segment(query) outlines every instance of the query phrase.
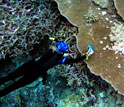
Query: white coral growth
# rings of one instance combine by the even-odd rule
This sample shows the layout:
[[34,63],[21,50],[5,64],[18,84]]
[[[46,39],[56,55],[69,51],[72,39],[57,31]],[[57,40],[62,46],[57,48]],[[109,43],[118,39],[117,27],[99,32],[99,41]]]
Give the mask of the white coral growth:
[[95,11],[90,7],[86,14],[84,15],[86,20],[86,22],[90,23],[99,19],[99,18]]
[[124,54],[124,24],[122,23],[117,22],[113,24],[115,25],[111,27],[111,33],[109,35],[111,43],[112,42],[113,42],[112,49],[113,51],[114,49],[115,53],[122,52],[120,53]]

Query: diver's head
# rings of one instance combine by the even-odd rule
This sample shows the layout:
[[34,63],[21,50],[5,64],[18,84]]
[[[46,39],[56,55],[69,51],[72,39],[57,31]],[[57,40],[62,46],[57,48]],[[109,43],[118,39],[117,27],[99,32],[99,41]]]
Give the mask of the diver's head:
[[58,42],[56,45],[57,49],[55,50],[59,53],[67,53],[69,50],[69,45],[67,43],[63,42]]

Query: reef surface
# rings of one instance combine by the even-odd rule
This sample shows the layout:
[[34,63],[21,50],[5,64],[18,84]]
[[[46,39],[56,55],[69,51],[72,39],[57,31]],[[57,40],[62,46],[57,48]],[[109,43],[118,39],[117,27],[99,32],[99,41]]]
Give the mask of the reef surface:
[[[67,42],[70,46],[70,52],[73,52],[72,57],[76,58],[81,55],[77,47],[77,35],[81,29],[77,27],[64,17],[60,13],[57,4],[51,0],[38,0],[40,1],[34,0],[19,1],[11,0],[0,0],[0,12],[6,16],[4,18],[10,20],[5,23],[2,16],[1,20],[2,24],[0,24],[0,28],[2,28],[0,35],[2,39],[1,46],[8,46],[11,41],[6,42],[9,38],[3,39],[3,28],[6,34],[5,37],[11,33],[13,37],[19,37],[20,41],[14,42],[13,47],[7,47],[14,53],[9,53],[9,51],[2,51],[8,53],[6,54],[1,53],[0,68],[0,77],[7,75],[12,72],[24,63],[43,54],[46,50],[57,43],[48,39],[50,37],[58,39]],[[90,69],[88,69],[87,64],[82,61],[82,62],[76,64],[64,65],[60,65],[48,70],[47,75],[48,73],[47,81],[45,85],[42,84],[42,78],[40,78],[31,84],[16,90],[1,98],[0,99],[0,106],[3,107],[109,107],[107,106],[114,107],[124,107],[124,97],[116,92],[112,86],[105,81],[99,76],[97,76],[91,73]],[[82,18],[83,18],[90,28],[94,27],[90,25],[95,21],[101,20],[101,17],[94,11],[95,7],[90,8],[86,8],[83,6],[86,10],[86,12]],[[14,33],[14,31],[11,32],[9,28],[16,28],[17,26],[12,27],[9,25],[18,22],[22,29],[18,30]],[[0,90],[1,89],[9,85],[14,81],[10,81],[0,86]],[[19,54],[14,52],[17,47],[23,53]],[[23,43],[28,45],[32,47],[29,47],[22,47],[26,45],[16,45],[19,44]],[[121,24],[113,24],[113,30],[117,26],[121,26]],[[29,34],[32,37],[37,36],[35,40],[28,38]],[[23,3],[24,6],[18,7],[18,3]],[[102,45],[102,41],[107,39],[105,38],[99,42],[99,45]],[[36,22],[34,27],[32,23],[35,18]],[[22,26],[22,22],[21,18],[25,19],[25,20]],[[87,46],[84,45],[82,53]],[[101,14],[107,14],[104,10]],[[23,18],[17,15],[22,14]],[[11,19],[6,15],[10,15],[12,19]],[[90,60],[94,60],[94,55]],[[10,7],[14,8],[15,10],[10,9]],[[111,8],[108,10],[113,12]],[[90,34],[92,36],[92,28]],[[12,14],[7,12],[12,11]],[[32,36],[30,33],[27,32],[32,32]],[[91,13],[90,17],[88,13]],[[29,15],[26,18],[25,15]],[[86,29],[83,26],[82,29]],[[30,42],[26,41],[30,39]],[[6,49],[5,47],[1,49]],[[30,49],[26,51],[27,48]],[[20,18],[15,17],[17,16]],[[67,0],[69,2],[71,1]],[[103,31],[106,32],[106,30]]]

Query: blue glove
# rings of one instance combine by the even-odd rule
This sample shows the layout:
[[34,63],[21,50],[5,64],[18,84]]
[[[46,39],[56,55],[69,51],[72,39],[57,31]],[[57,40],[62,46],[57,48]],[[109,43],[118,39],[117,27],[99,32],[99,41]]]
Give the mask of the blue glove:
[[93,45],[92,47],[89,43],[88,48],[88,50],[87,55],[90,56],[93,54],[95,49]]

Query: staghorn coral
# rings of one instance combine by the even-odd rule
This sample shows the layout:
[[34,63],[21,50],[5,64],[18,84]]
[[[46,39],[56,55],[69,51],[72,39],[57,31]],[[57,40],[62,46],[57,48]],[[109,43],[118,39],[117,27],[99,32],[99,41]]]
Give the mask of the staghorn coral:
[[[78,32],[78,31],[77,27],[71,26],[70,23],[65,23],[64,19],[62,19],[62,20],[59,24],[59,26],[57,26],[53,35],[54,35],[54,38],[60,41],[61,41],[67,42],[70,46],[70,47],[75,45],[72,45],[76,43],[75,39],[76,41],[76,38],[75,38]],[[56,41],[53,41],[51,45],[55,45],[56,43]]]
[[[81,64],[76,64],[78,65],[75,64],[71,66],[69,64],[68,67],[66,66],[65,65],[60,73],[60,74],[62,77],[66,77],[67,79],[67,83],[68,81],[67,85],[71,86],[72,85],[76,82],[76,85],[80,86],[81,85],[83,80],[84,80],[83,73],[83,69],[79,68],[78,66],[81,66]],[[83,66],[81,67],[83,68]]]
[[[31,0],[21,1],[7,0],[5,1],[1,1],[0,4],[0,14],[1,12],[0,19],[0,59],[5,58],[6,54],[8,54],[12,57],[13,56],[29,54],[29,50],[30,52],[33,48],[34,43],[35,44],[39,44],[41,40],[43,40],[45,36],[52,36],[54,31],[55,31],[55,28],[59,21],[55,20],[59,17],[59,15],[58,11],[54,8],[52,6],[52,10],[50,4],[45,3],[44,0],[42,1],[34,1],[36,0],[29,1]],[[47,2],[51,2],[48,0],[47,0]]]
[[[108,46],[112,43],[111,42],[108,36],[110,34],[111,30],[111,26],[113,26],[114,18],[114,17],[109,15],[108,13],[102,15],[103,11],[99,10],[92,2],[87,0],[83,0],[83,2],[79,0],[75,1],[76,0],[70,0],[70,2],[68,2],[65,0],[62,3],[60,0],[56,0],[56,1],[58,4],[59,9],[62,15],[68,18],[68,19],[72,24],[77,26],[79,29],[79,33],[77,37],[77,46],[81,53],[85,52],[87,49],[87,45],[90,44],[95,46],[95,54],[87,61],[86,62],[88,65],[88,67],[93,74],[100,75],[100,76],[114,87],[114,89],[118,90],[119,93],[124,94],[124,71],[123,73],[124,66],[123,61],[124,63],[124,56],[118,53],[119,54],[115,54],[115,52],[108,49],[106,50],[103,49],[104,47],[109,48]],[[93,7],[91,8],[97,13],[98,13],[100,18],[98,22],[94,23],[90,26],[86,25],[85,22],[85,17],[84,15],[87,10],[89,7]]]
[[117,12],[122,18],[124,21],[124,11],[123,13],[124,7],[124,1],[122,0],[113,0],[114,2],[115,7],[117,11]]

